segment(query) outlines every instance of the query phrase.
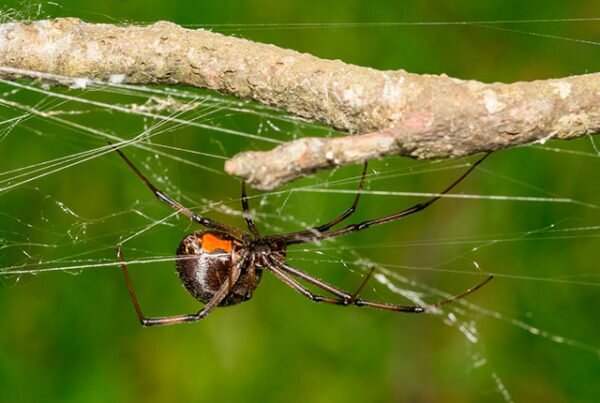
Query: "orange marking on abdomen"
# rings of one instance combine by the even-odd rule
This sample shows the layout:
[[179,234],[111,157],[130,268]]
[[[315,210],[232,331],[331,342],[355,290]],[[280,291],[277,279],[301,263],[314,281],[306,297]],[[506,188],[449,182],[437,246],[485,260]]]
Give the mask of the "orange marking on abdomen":
[[207,233],[202,236],[201,240],[202,244],[202,249],[206,252],[210,253],[218,249],[220,249],[228,253],[232,252],[232,240],[226,240],[222,239],[215,235],[210,233]]

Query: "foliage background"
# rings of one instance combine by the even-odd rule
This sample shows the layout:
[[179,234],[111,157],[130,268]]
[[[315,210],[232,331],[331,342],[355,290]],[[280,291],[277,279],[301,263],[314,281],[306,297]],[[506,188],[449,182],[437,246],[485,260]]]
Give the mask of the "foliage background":
[[[296,402],[503,401],[496,376],[516,401],[593,401],[600,393],[598,353],[535,336],[510,323],[471,313],[478,326],[479,343],[474,345],[436,316],[414,316],[310,304],[268,274],[252,302],[218,311],[201,324],[142,330],[136,320],[118,268],[84,270],[74,276],[56,272],[21,278],[1,277],[0,388],[3,401],[236,401]],[[598,22],[478,26],[451,25],[339,28],[329,26],[261,29],[243,24],[293,23],[470,21],[598,17],[597,2],[445,1],[211,1],[77,1],[41,4],[47,16],[75,16],[95,22],[147,22],[167,20],[182,24],[216,24],[211,29],[365,66],[440,74],[487,81],[529,80],[599,71],[598,46],[495,29],[506,28],[599,42]],[[449,266],[469,269],[473,259],[486,271],[508,275],[542,277],[547,282],[501,276],[470,300],[558,335],[598,347],[600,330],[594,306],[598,306],[598,230],[573,238],[527,240],[526,232],[553,224],[566,228],[598,225],[599,210],[573,204],[448,199],[430,211],[409,220],[347,237],[332,245],[359,250],[362,255],[381,263],[433,267],[469,251],[468,244],[378,248],[386,243],[445,238],[510,233],[522,236],[514,242],[498,242]],[[99,259],[112,260],[118,238],[144,221],[130,210],[138,199],[144,211],[161,218],[166,213],[115,156],[105,156],[0,196],[2,238],[10,245],[19,242],[58,242],[69,257],[86,250]],[[598,204],[598,158],[523,148],[497,153],[483,167],[494,174],[475,173],[459,190],[465,193],[512,195],[548,195],[515,183],[522,180],[557,196]],[[92,144],[43,121],[34,120],[17,126],[0,143],[0,167],[2,171],[88,148]],[[148,157],[141,151],[127,152],[159,176],[163,171],[176,195],[217,200],[237,209],[239,184],[235,179]],[[195,311],[198,306],[180,287],[169,262],[135,268],[132,272],[143,308],[149,315]],[[351,195],[294,193],[286,201],[285,214],[313,224],[331,217],[350,203]],[[184,128],[157,138],[162,143],[229,156],[248,149],[267,145],[235,138],[194,135],[198,129]],[[143,257],[145,251],[168,257],[190,225],[180,219],[174,227],[152,231],[129,244],[128,258]],[[430,175],[413,175],[369,183],[372,190],[437,191],[456,176],[456,171]],[[400,273],[452,293],[468,287],[478,277],[424,270]],[[339,263],[314,262],[295,253],[293,264],[351,288],[361,277],[344,271]],[[401,198],[369,196],[363,198],[356,220],[390,212],[414,200]],[[139,118],[109,115],[110,130],[127,138],[141,132],[143,125]],[[0,268],[22,263],[24,247],[0,249]],[[388,170],[420,166],[424,163],[394,158],[372,164],[375,169]],[[221,123],[249,133],[256,129],[256,122],[232,116]],[[549,146],[593,153],[589,138]],[[86,125],[107,127],[107,113],[88,114],[82,118]],[[7,3],[3,7],[34,15],[39,3]],[[255,208],[263,214],[277,214],[282,197]],[[357,166],[336,171],[334,178],[357,176]],[[79,216],[69,216],[47,200],[61,201]],[[289,187],[329,180],[328,172]],[[377,295],[392,303],[405,300],[378,289]],[[222,161],[199,158],[199,162],[220,171]],[[240,217],[214,214],[230,224],[243,225]],[[113,104],[124,101],[115,94],[98,94]],[[587,280],[590,285],[564,284],[565,279]],[[34,103],[38,99],[25,93],[19,101]],[[44,250],[41,260],[61,258]],[[485,365],[477,368],[475,357],[483,357]],[[78,229],[71,250],[64,250]],[[2,108],[2,119],[10,118],[10,112]],[[217,24],[242,24],[239,28]],[[284,136],[274,131],[264,136]]]

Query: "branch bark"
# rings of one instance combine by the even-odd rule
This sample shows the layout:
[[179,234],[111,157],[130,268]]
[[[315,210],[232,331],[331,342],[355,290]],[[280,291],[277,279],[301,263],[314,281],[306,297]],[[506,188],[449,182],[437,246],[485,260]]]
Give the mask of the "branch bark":
[[171,23],[161,22],[148,26],[119,26],[104,24],[90,24],[73,18],[0,24],[0,77],[12,79],[30,75],[22,70],[74,78],[81,77],[115,83],[154,84],[176,84],[207,88],[274,106],[306,119],[318,121],[344,132],[358,135],[334,138],[305,138],[287,143],[267,152],[247,152],[236,155],[226,163],[226,172],[245,178],[256,188],[267,190],[318,170],[388,155],[401,155],[417,158],[435,158],[458,157],[552,139],[568,139],[600,132],[600,73],[540,81],[490,84],[435,75],[417,75],[402,71],[382,71],[346,64],[337,60],[323,60],[311,55],[201,30],[188,30]]

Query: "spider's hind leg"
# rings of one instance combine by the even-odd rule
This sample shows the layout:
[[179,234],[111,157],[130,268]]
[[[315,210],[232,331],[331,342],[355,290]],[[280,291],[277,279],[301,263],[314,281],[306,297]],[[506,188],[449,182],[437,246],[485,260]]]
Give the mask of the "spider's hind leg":
[[201,310],[194,314],[188,314],[160,317],[147,317],[142,313],[129,276],[127,267],[122,254],[121,245],[118,245],[116,249],[130,297],[139,320],[143,327],[156,326],[161,326],[199,321],[205,317],[217,307],[229,293],[231,287],[238,281],[241,271],[241,267],[246,263],[247,258],[243,258],[236,264],[232,268],[230,274],[229,281],[225,282],[206,305]]
[[[351,295],[325,282],[307,274],[302,271],[287,265],[274,259],[271,259],[269,269],[281,280],[296,291],[314,302],[323,302],[331,304],[347,306],[348,305],[354,305],[399,312],[412,313],[421,313],[428,312],[434,309],[463,298],[476,291],[493,279],[493,275],[489,275],[486,279],[473,287],[460,294],[430,305],[422,306],[411,306],[381,303],[357,298],[358,295],[364,287],[374,271],[374,266],[364,279],[356,291]],[[333,294],[336,298],[327,297],[315,294],[291,276],[296,276],[320,288]]]

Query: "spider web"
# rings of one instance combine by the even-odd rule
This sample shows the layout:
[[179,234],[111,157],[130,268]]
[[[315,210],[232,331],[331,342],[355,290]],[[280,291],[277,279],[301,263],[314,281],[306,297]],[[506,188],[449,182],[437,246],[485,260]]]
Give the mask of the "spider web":
[[[141,170],[166,193],[202,214],[242,226],[238,181],[223,174],[222,161],[245,149],[262,149],[303,136],[330,136],[330,130],[252,103],[192,89],[136,86],[74,79],[71,89],[56,88],[33,82],[0,80],[0,204],[0,282],[19,293],[19,283],[42,281],[54,272],[77,275],[92,270],[109,270],[116,274],[115,244],[123,244],[129,268],[139,272],[162,271],[173,264],[174,243],[196,228],[155,200],[113,154],[107,140],[120,145]],[[350,290],[375,266],[375,273],[361,296],[383,302],[425,305],[455,295],[493,273],[497,279],[475,294],[436,311],[431,315],[463,337],[468,370],[486,376],[500,398],[512,402],[512,392],[485,347],[498,341],[490,327],[506,332],[519,332],[562,351],[572,350],[596,367],[600,349],[593,329],[575,329],[544,317],[560,306],[559,314],[577,310],[598,298],[597,239],[600,235],[599,199],[589,186],[577,186],[578,182],[597,178],[600,152],[593,136],[569,143],[552,142],[496,153],[456,190],[433,207],[406,220],[336,240],[290,248],[287,262]],[[359,167],[348,167],[302,180],[281,190],[249,197],[256,222],[263,233],[279,233],[319,225],[349,206],[359,180]],[[391,159],[372,163],[355,220],[387,214],[429,197],[467,169],[472,160],[421,162]],[[455,23],[411,23],[415,26],[438,26],[449,30],[454,25],[468,25],[502,33],[533,36],[552,41],[566,41],[573,46],[586,46],[591,53],[600,42],[524,29],[560,21],[538,19],[530,21],[475,21]],[[223,32],[330,29],[345,30],[393,26],[386,23],[365,24],[276,24],[212,26]],[[30,6],[28,11],[6,10],[2,15],[5,22],[26,15],[36,18],[45,16],[41,8]],[[536,160],[529,167],[549,174],[517,172],[502,161],[521,163],[530,158]],[[576,25],[597,23],[597,18],[562,20]],[[555,267],[550,275],[541,267],[544,263]],[[294,293],[280,284],[279,293]],[[26,199],[28,210],[20,208]]]

